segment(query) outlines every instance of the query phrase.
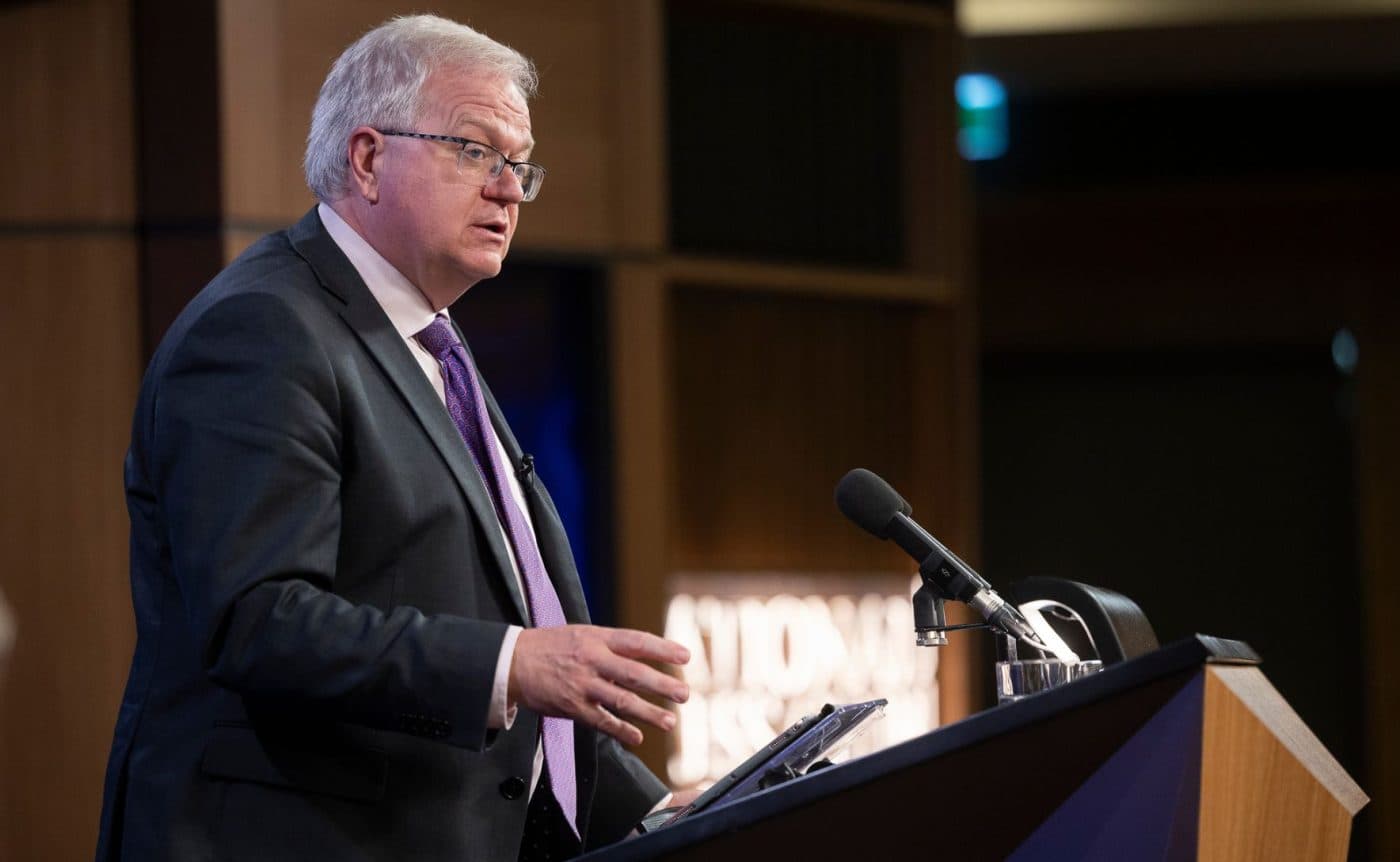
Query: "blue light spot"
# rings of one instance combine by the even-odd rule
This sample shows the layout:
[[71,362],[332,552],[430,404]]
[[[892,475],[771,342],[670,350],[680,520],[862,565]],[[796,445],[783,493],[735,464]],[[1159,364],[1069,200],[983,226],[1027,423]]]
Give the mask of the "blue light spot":
[[1354,373],[1359,359],[1359,347],[1356,338],[1349,329],[1342,328],[1334,335],[1331,345],[1332,358],[1338,370],[1345,374],[1350,375]]
[[978,110],[1002,108],[1006,101],[1005,88],[997,78],[991,75],[980,73],[960,75],[956,80],[955,93],[958,104],[963,110]]
[[1007,119],[1007,101],[1005,88],[999,80],[989,74],[976,73],[960,75],[955,84],[955,95],[958,106],[958,147],[963,156],[969,160],[984,160],[996,158],[1004,154],[1008,146]]

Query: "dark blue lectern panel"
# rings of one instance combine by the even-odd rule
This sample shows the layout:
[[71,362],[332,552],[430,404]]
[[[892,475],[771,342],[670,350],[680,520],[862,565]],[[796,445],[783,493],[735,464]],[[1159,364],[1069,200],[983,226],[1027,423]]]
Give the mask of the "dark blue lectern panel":
[[1008,857],[1015,862],[1039,860],[1193,860],[1196,855],[1204,680],[1204,673],[1189,682],[1076,790]]

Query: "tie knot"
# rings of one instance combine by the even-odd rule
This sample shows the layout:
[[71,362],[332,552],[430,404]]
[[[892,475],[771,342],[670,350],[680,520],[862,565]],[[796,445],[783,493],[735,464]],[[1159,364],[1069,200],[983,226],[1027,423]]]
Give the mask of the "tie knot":
[[440,361],[445,361],[451,353],[453,348],[459,346],[460,342],[453,328],[446,318],[442,316],[436,316],[431,324],[416,334],[415,339],[432,355]]

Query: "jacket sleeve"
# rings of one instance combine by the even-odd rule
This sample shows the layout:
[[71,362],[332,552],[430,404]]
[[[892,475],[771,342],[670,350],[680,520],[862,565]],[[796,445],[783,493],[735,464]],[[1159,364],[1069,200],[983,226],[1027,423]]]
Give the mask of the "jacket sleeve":
[[646,814],[671,791],[637,758],[613,738],[600,734],[598,745],[598,766],[595,795],[584,850],[592,850],[615,842],[627,836]]
[[208,675],[217,683],[257,702],[323,714],[330,718],[433,738],[477,750],[490,742],[486,723],[494,670],[506,624],[444,615],[430,617],[408,606],[385,609],[353,603],[334,593],[341,524],[339,500],[343,440],[338,389],[330,357],[289,303],[271,292],[237,294],[208,306],[158,363],[153,400],[146,417],[149,450],[143,466],[165,512],[171,566]]

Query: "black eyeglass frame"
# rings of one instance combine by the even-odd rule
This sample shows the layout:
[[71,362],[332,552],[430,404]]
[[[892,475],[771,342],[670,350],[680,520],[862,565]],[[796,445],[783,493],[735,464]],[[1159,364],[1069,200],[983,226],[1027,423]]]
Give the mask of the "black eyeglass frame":
[[[380,134],[457,144],[461,148],[458,154],[459,166],[468,146],[478,146],[496,155],[496,164],[489,172],[490,179],[495,180],[509,165],[513,175],[520,181],[523,194],[522,202],[529,202],[536,198],[547,172],[544,167],[534,162],[512,160],[501,151],[490,144],[457,136],[394,130],[377,130]],[[532,187],[527,189],[524,178],[518,169],[524,167],[538,174]]]

